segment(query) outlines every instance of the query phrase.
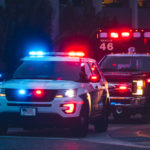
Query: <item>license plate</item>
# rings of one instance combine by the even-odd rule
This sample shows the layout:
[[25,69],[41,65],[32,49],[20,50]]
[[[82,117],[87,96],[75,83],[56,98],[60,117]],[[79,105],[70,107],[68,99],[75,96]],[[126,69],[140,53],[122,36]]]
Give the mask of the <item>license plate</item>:
[[34,108],[21,108],[21,116],[36,116],[36,109]]

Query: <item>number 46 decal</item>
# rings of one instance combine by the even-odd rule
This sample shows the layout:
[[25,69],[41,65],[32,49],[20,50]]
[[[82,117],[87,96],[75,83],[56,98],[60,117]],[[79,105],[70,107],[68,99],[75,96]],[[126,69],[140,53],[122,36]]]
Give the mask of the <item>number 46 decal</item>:
[[107,50],[112,51],[114,48],[113,43],[101,43],[100,47],[98,47],[104,51]]

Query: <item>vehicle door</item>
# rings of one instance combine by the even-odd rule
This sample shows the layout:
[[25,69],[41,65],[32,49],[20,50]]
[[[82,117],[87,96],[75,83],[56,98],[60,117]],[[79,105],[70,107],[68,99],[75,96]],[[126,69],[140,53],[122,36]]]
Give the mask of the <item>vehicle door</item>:
[[100,111],[101,113],[103,106],[104,101],[105,103],[106,97],[105,83],[104,79],[101,74],[99,70],[98,65],[94,62],[90,63],[88,63],[90,71],[91,71],[90,85],[92,86],[93,91],[91,92],[92,106],[92,116],[93,114],[96,118],[97,115],[100,115]]

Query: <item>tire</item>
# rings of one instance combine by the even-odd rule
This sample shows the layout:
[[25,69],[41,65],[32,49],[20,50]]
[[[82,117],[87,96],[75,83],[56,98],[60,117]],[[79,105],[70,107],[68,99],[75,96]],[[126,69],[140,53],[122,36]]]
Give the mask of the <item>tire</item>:
[[78,125],[70,129],[73,136],[78,137],[85,137],[86,136],[88,132],[89,122],[89,112],[88,114],[89,110],[86,106],[85,109],[83,109],[81,113],[79,118],[79,122],[76,124]]
[[130,119],[131,114],[127,111],[121,107],[117,107],[113,112],[113,116],[115,120],[120,121],[126,121]]
[[99,132],[98,133],[102,132],[106,132],[108,128],[108,115],[106,112],[105,115],[104,115],[100,118],[97,119],[94,124],[95,130],[95,132]]
[[0,127],[0,135],[6,135],[8,130],[8,128],[2,127]]

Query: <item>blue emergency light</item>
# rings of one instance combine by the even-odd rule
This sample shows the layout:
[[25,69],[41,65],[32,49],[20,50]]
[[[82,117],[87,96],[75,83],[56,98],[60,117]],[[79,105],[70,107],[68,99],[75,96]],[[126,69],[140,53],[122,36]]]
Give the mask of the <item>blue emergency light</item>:
[[40,51],[30,51],[29,54],[31,56],[42,56],[46,55],[46,52]]
[[21,95],[25,95],[26,94],[26,90],[22,89],[17,92]]

